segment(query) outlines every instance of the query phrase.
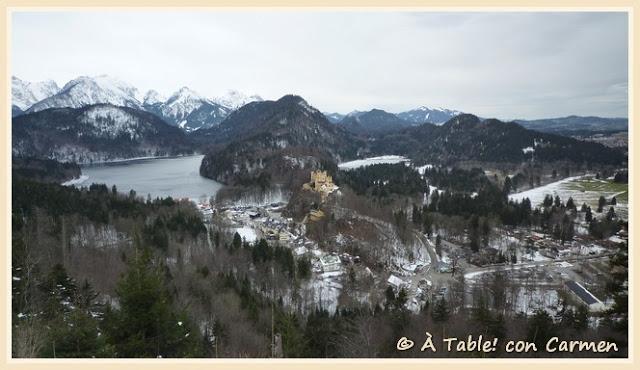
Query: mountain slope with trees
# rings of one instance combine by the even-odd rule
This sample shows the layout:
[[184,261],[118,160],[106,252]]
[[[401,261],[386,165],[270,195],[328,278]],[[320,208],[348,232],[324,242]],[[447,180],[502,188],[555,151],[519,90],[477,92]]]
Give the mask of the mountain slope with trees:
[[370,144],[373,153],[405,155],[417,161],[448,164],[464,161],[495,162],[518,163],[531,160],[541,162],[568,161],[583,164],[603,164],[618,165],[626,162],[626,155],[622,152],[596,143],[580,141],[567,137],[528,130],[513,122],[504,122],[494,119],[481,120],[473,115],[466,114],[455,117],[441,126],[426,124],[379,137]]
[[342,128],[330,123],[322,113],[311,106],[299,96],[287,95],[276,101],[252,102],[235,111],[217,127],[197,133],[198,138],[207,149],[207,154],[203,160],[200,170],[202,175],[227,184],[246,185],[257,182],[263,185],[276,181],[293,179],[298,170],[304,173],[304,181],[312,169],[334,167],[337,162],[355,156],[361,142]]
[[337,124],[354,133],[361,135],[381,134],[401,129],[412,125],[412,123],[399,118],[395,115],[379,109],[373,109],[373,110],[355,115],[347,115]]
[[88,163],[145,156],[160,156],[186,154],[192,153],[192,146],[188,139],[180,129],[170,126],[153,114],[135,109],[101,104],[76,109],[70,108],[54,108],[15,117],[12,123],[12,151],[14,156],[23,157],[49,158],[64,162]]

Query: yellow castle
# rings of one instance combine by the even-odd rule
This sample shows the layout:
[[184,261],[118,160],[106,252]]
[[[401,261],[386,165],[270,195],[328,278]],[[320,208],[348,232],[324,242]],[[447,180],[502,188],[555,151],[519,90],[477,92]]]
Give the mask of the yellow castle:
[[333,183],[332,175],[331,177],[326,171],[322,171],[318,170],[316,171],[312,171],[310,175],[310,182],[303,185],[303,189],[310,190],[321,193],[323,195],[327,195],[339,188]]

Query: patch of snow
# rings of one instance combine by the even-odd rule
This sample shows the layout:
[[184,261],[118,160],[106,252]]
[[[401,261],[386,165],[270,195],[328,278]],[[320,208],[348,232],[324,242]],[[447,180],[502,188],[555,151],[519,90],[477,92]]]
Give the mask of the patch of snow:
[[254,229],[251,228],[247,226],[243,226],[243,227],[235,229],[235,233],[236,231],[240,236],[240,237],[248,242],[255,242],[257,239],[257,235]]
[[410,160],[404,156],[392,155],[386,155],[382,156],[368,158],[345,162],[338,164],[339,169],[347,171],[358,168],[376,164],[394,164],[398,163],[409,162]]
[[66,186],[73,186],[84,183],[85,181],[89,179],[89,177],[85,175],[82,175],[77,178],[72,179],[62,183],[61,185]]

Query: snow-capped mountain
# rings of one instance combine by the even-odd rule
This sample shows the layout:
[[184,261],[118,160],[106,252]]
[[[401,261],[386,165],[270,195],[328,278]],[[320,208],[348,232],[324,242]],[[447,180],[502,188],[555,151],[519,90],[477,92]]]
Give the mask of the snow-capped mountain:
[[216,103],[211,100],[206,98],[187,87],[183,87],[172,95],[165,101],[156,91],[149,91],[146,95],[144,101],[144,108],[148,111],[158,115],[171,125],[179,127],[188,132],[217,125],[227,116],[231,109]]
[[228,90],[226,94],[218,97],[215,97],[211,100],[216,103],[232,110],[237,109],[251,102],[258,101],[263,101],[262,97],[258,95],[251,95],[249,96],[236,90]]
[[161,104],[165,102],[166,98],[155,90],[149,90],[145,95],[143,99],[143,105],[146,106],[152,106],[157,104]]
[[345,115],[345,117],[357,117],[365,113],[367,113],[367,111],[365,111],[353,110]]
[[12,105],[18,107],[21,111],[25,111],[37,102],[58,93],[60,89],[56,82],[52,80],[37,82],[32,82],[24,81],[12,75]]
[[78,108],[90,105],[99,104],[110,104],[116,106],[122,106],[140,109],[142,108],[140,101],[136,98],[137,92],[136,88],[122,81],[105,75],[93,77],[81,76],[69,82],[56,94],[38,102],[28,109],[27,113],[35,112],[50,108],[58,108],[63,107]]
[[79,108],[92,105],[101,104],[133,108],[153,113],[161,118],[171,125],[179,127],[188,132],[217,125],[232,111],[250,102],[263,100],[259,95],[247,95],[236,90],[230,90],[223,96],[212,98],[208,98],[186,87],[181,88],[167,99],[155,90],[149,90],[143,97],[136,88],[124,82],[106,75],[92,77],[82,76],[68,82],[61,90],[52,80],[38,83],[30,83],[13,76],[12,85],[13,96],[12,117],[36,112],[51,108]]
[[395,114],[401,119],[415,123],[421,124],[427,122],[439,125],[445,123],[450,119],[463,113],[459,111],[438,107],[433,108],[425,106],[418,107],[419,108]]
[[164,118],[170,118],[172,122],[169,122],[176,124],[182,121],[190,114],[204,104],[208,103],[208,100],[187,87],[183,87],[176,92],[161,106],[160,111]]

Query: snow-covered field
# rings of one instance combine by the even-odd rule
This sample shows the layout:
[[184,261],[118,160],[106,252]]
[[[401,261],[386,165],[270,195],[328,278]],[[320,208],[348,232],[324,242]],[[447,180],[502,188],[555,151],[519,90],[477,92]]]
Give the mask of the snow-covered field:
[[558,309],[561,305],[560,299],[556,290],[552,289],[538,288],[532,288],[520,287],[514,297],[510,294],[509,302],[513,307],[516,312],[521,312],[529,315],[533,314],[535,310],[544,310],[551,315],[555,315]]
[[257,238],[257,235],[254,229],[248,226],[243,226],[243,227],[235,229],[235,233],[236,231],[244,241],[245,240],[248,242],[255,242]]
[[307,283],[306,288],[311,294],[314,307],[323,308],[332,313],[335,312],[338,305],[338,299],[343,288],[341,282],[344,271],[343,270],[319,274]]
[[575,177],[570,177],[542,186],[521,192],[508,195],[510,200],[521,201],[526,198],[529,198],[533,207],[542,204],[546,195],[549,194],[554,197],[558,194],[562,201],[565,201],[576,192],[566,189],[565,184],[583,177],[584,176],[573,176]]
[[393,164],[407,162],[411,161],[407,158],[402,156],[392,155],[383,155],[385,156],[374,157],[345,162],[338,164],[339,169],[344,170],[350,170],[371,165],[380,164]]
[[578,208],[584,203],[590,206],[594,211],[598,204],[598,199],[602,194],[609,201],[611,197],[616,196],[618,200],[617,204],[614,208],[619,217],[626,218],[628,213],[628,205],[622,195],[628,193],[625,191],[614,191],[614,189],[619,189],[620,184],[612,184],[604,180],[598,180],[592,175],[570,177],[539,187],[525,191],[509,195],[509,199],[520,201],[526,198],[530,199],[532,206],[539,206],[543,202],[546,195],[559,196],[562,202],[566,202],[571,196]]

